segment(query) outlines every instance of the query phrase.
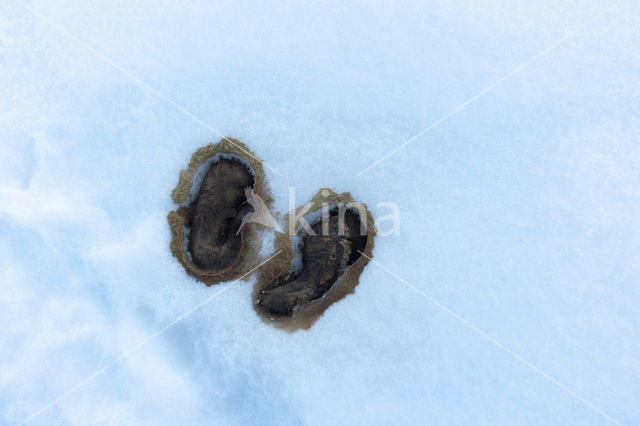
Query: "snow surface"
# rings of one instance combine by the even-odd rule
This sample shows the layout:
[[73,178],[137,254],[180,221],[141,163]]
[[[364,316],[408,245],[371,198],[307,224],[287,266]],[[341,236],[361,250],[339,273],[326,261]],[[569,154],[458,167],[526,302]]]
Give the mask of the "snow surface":
[[[615,3],[611,0],[372,2],[229,2],[29,1],[28,5],[61,28],[55,27],[14,0],[0,1],[0,423],[19,424],[201,302],[224,289],[209,302],[30,420],[30,424],[611,424],[640,424],[640,54],[640,4],[625,0],[569,38],[553,45]],[[252,283],[243,282],[208,288],[188,276],[168,251],[170,193],[195,148],[220,139],[214,132],[161,97],[159,93],[221,133],[242,140],[275,171],[266,169],[279,212],[287,211],[289,186],[296,186],[296,206],[308,201],[321,186],[351,192],[378,216],[390,213],[374,206],[391,200],[401,208],[401,235],[377,238],[374,260],[460,317],[447,312],[377,265],[369,264],[355,293],[332,306],[310,330],[289,334],[263,323],[251,307]],[[356,174],[549,47],[554,47],[361,176]]]

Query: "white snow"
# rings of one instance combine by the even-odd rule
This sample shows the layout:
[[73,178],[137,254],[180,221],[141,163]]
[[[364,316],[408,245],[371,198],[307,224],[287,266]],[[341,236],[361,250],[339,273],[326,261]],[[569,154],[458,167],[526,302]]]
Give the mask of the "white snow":
[[[583,424],[640,424],[640,55],[639,3],[625,0],[592,22],[616,0],[372,2],[219,2],[41,1],[3,0],[0,11],[0,424],[19,424],[37,412],[28,424]],[[170,236],[166,215],[174,206],[169,195],[195,148],[220,139],[213,130],[245,142],[265,163],[277,210],[286,213],[290,185],[296,188],[297,206],[307,202],[321,187],[350,192],[378,215],[377,203],[396,202],[401,212],[400,235],[377,238],[373,263],[366,267],[356,292],[330,307],[310,330],[289,334],[263,323],[251,307],[252,281],[208,287],[187,276],[168,250]],[[210,301],[72,392],[65,394],[212,295]],[[359,177],[359,172],[435,123],[440,123]]]

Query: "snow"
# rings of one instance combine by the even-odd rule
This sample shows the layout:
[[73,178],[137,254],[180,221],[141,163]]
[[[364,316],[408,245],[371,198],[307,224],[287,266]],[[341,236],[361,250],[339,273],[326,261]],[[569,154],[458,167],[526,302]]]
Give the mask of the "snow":
[[[640,423],[640,138],[639,5],[625,0],[590,22],[615,1],[512,2],[507,0],[415,3],[351,2],[222,2],[28,1],[4,0],[0,8],[0,424],[19,424],[37,412],[28,424],[579,424]],[[281,218],[289,207],[289,187],[296,187],[296,206],[307,202],[322,186],[351,193],[378,217],[390,212],[379,203],[394,202],[401,212],[400,234],[377,238],[373,260],[364,271],[356,292],[333,305],[310,330],[288,334],[261,321],[251,306],[252,282],[235,282],[209,288],[187,276],[170,253],[166,213],[175,208],[169,196],[194,149],[220,139],[216,132],[243,140],[271,169],[265,168]],[[54,401],[212,295],[210,301],[51,406]],[[480,93],[478,97],[366,173],[358,173]],[[517,72],[483,92],[517,68]]]

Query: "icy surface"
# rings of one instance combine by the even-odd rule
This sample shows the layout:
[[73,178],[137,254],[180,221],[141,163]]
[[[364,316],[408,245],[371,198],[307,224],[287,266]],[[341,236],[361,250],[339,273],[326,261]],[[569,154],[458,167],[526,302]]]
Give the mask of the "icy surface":
[[[233,2],[28,1],[31,8],[60,26],[56,28],[14,0],[0,1],[0,424],[22,422],[216,292],[224,292],[32,419],[30,424],[577,424],[640,423],[640,55],[639,2],[626,0],[561,43],[554,44],[610,6],[614,1],[438,1],[399,5],[388,2],[280,2],[276,4]],[[215,132],[165,100],[162,95],[220,133],[243,140],[265,163],[279,212],[289,208],[288,186],[296,186],[296,206],[309,200],[321,186],[351,192],[378,216],[390,213],[376,204],[393,201],[401,210],[401,235],[377,238],[374,259],[431,298],[432,302],[374,263],[366,267],[356,292],[332,306],[309,331],[287,334],[261,322],[250,304],[252,282],[208,287],[191,279],[170,255],[166,213],[174,207],[169,196],[195,148],[220,139]],[[554,47],[360,177],[357,173],[550,47]]]

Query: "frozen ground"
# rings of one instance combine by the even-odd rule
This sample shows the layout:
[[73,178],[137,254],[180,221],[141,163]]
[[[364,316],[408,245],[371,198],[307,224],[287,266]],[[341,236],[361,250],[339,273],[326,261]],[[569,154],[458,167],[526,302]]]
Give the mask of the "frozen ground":
[[[14,0],[1,0],[0,9],[0,423],[17,424],[38,413],[32,424],[463,424],[640,424],[640,396],[640,5],[626,0],[595,19],[615,1],[435,1],[422,4],[281,2],[272,6],[242,2],[24,1],[59,29]],[[158,92],[221,133],[244,140],[273,170],[267,171],[280,212],[288,208],[288,186],[297,187],[297,205],[308,200],[322,185],[353,193],[379,216],[378,202],[395,202],[401,210],[401,235],[376,240],[375,260],[458,316],[447,312],[374,263],[367,266],[356,293],[331,307],[310,331],[288,335],[261,322],[250,305],[251,282],[208,288],[188,277],[168,251],[170,192],[194,149],[219,138],[214,132],[161,97]],[[226,287],[226,291],[44,411],[39,411],[203,300]],[[389,158],[357,177],[357,173],[480,93],[484,93]]]

